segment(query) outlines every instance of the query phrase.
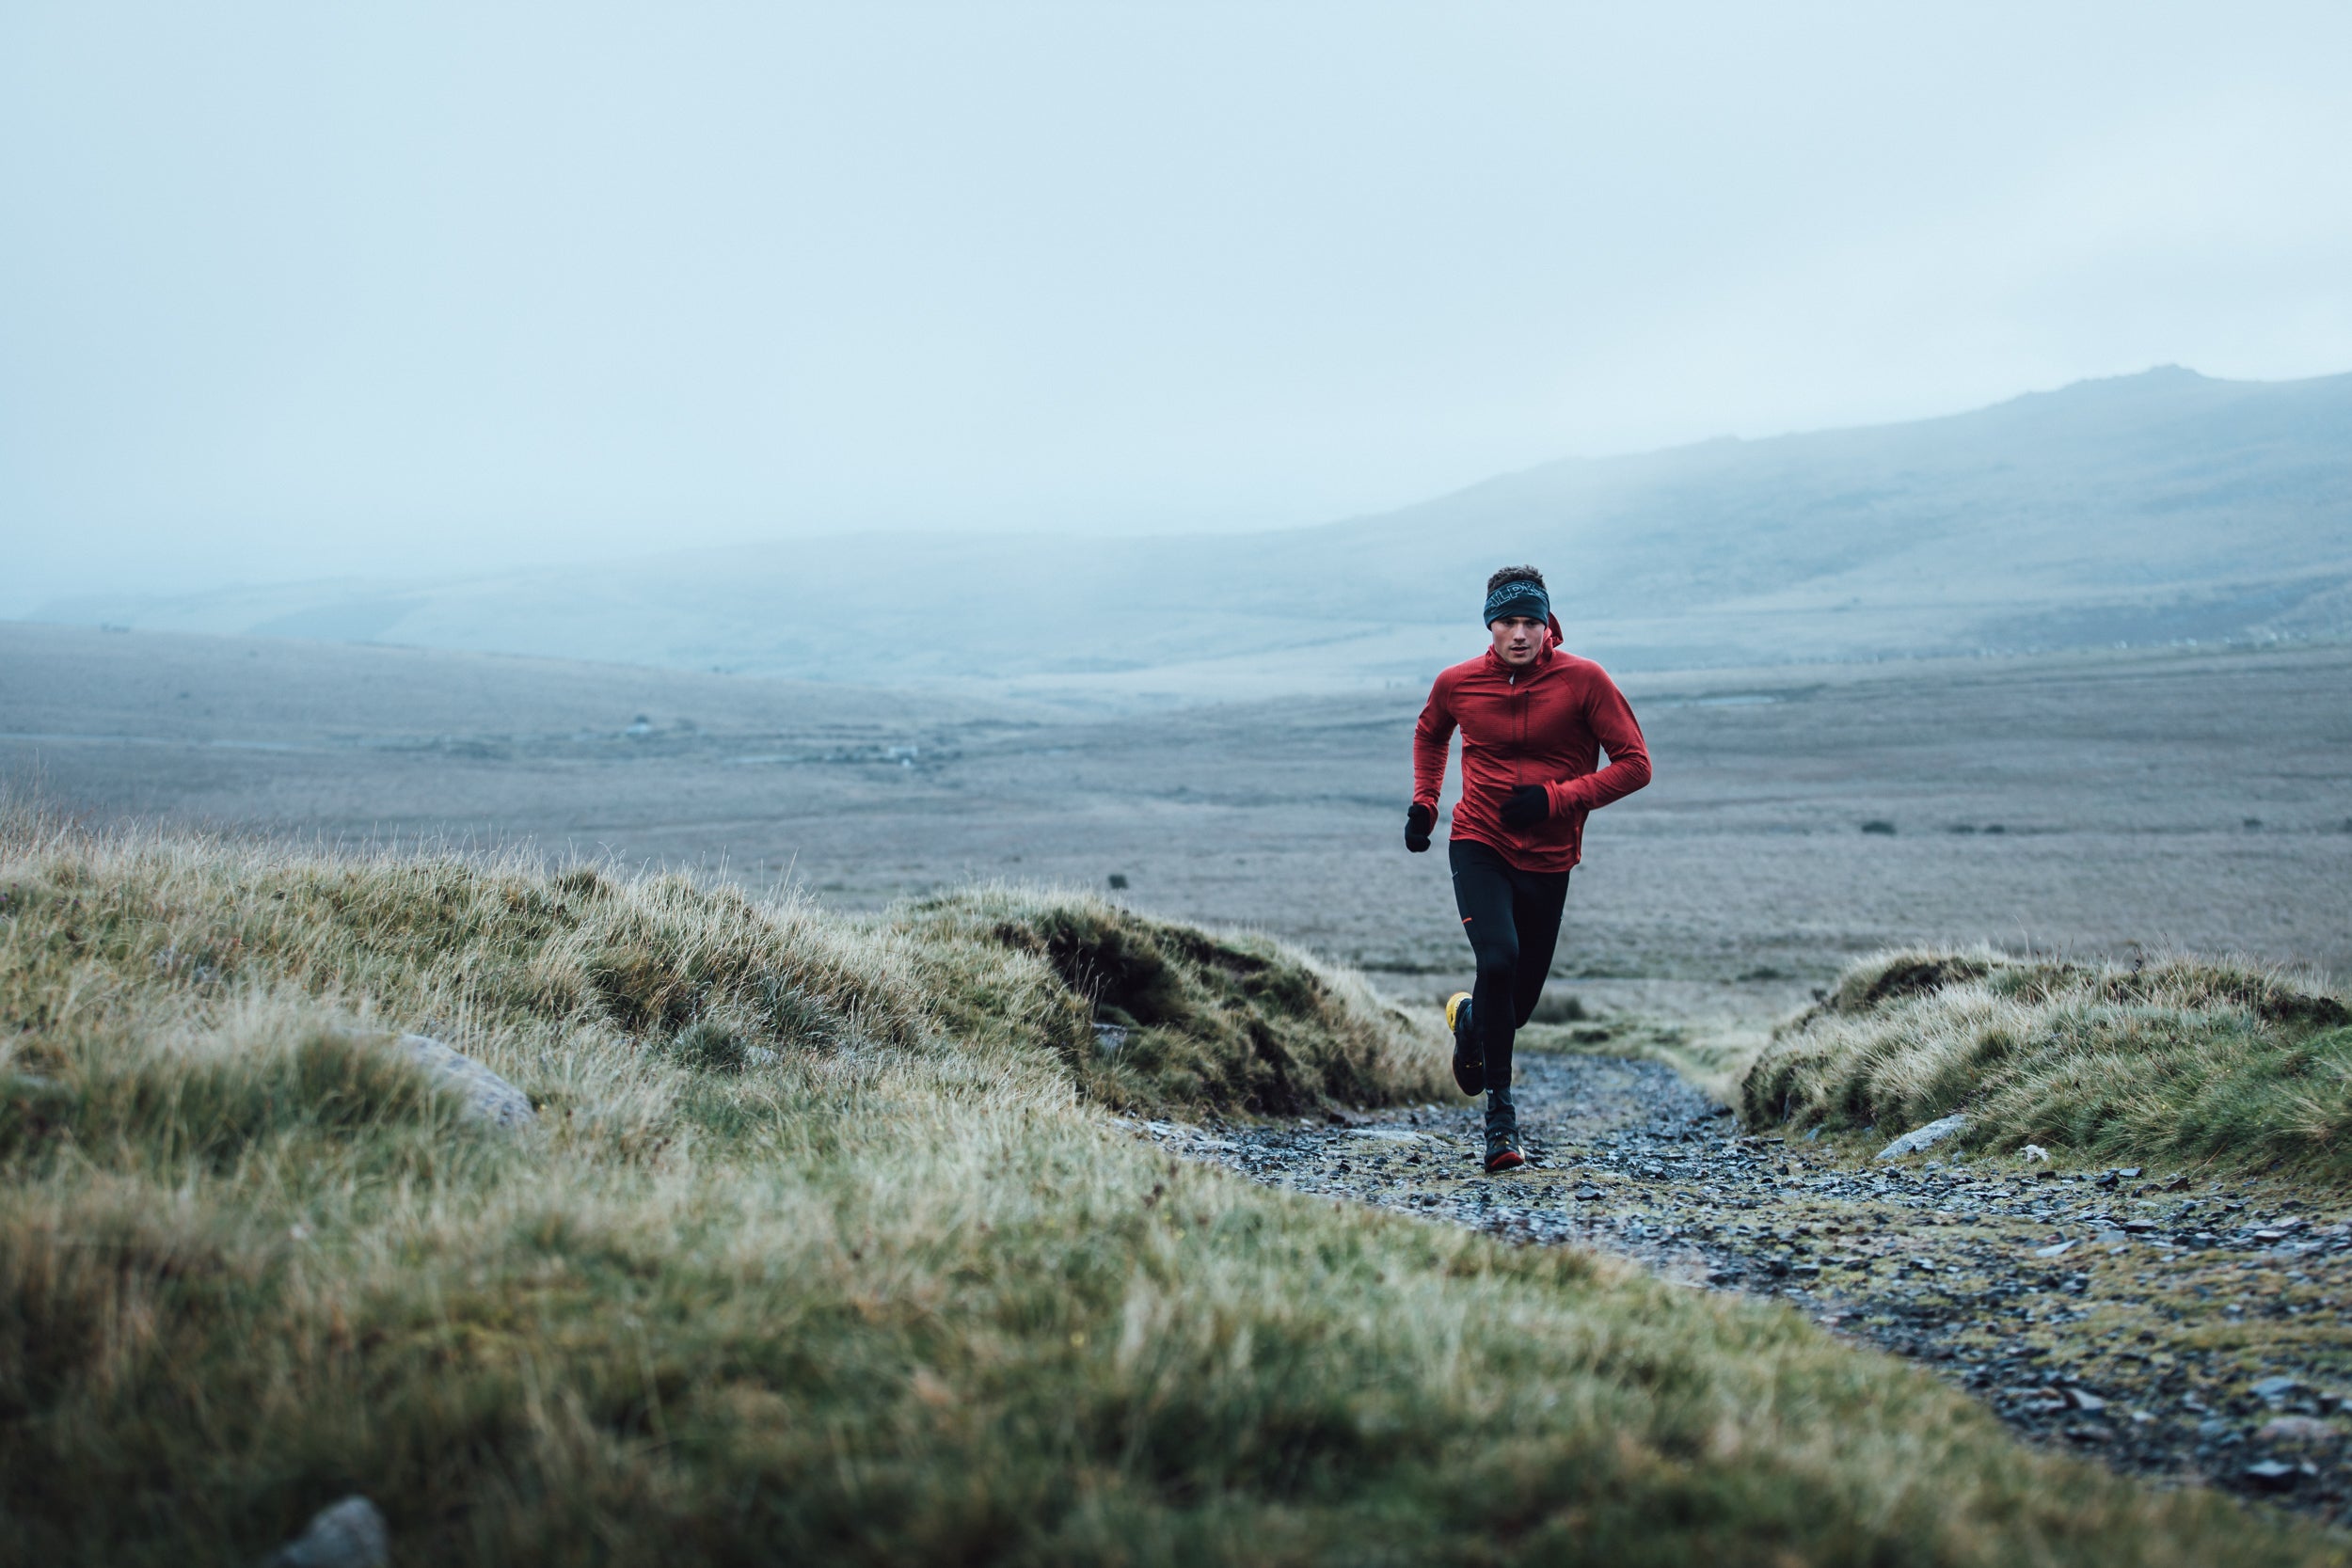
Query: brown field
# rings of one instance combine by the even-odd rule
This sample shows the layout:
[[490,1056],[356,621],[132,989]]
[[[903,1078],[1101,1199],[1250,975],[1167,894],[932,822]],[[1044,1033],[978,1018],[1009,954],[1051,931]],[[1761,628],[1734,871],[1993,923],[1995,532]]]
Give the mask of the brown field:
[[[1195,707],[1093,722],[879,690],[421,650],[87,630],[0,625],[0,781],[97,822],[141,818],[349,842],[431,838],[691,866],[760,885],[796,879],[834,908],[873,909],[898,895],[978,878],[1129,886],[1120,898],[1151,912],[1266,929],[1375,971],[1404,994],[1442,989],[1464,965],[1440,854],[1408,858],[1398,842],[1416,694]],[[1781,1005],[1856,954],[1896,942],[1988,941],[2007,948],[2109,954],[2180,945],[2352,973],[2352,650],[2325,645],[1627,676],[1659,768],[1653,787],[1595,818],[1556,971],[1591,993],[1660,1010]]]

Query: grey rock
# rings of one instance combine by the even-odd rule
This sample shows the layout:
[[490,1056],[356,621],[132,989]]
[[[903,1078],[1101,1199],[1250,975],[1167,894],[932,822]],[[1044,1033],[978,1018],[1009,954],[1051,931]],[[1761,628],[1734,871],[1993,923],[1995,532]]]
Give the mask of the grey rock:
[[302,1535],[280,1547],[264,1560],[266,1568],[384,1568],[389,1561],[389,1528],[381,1513],[366,1497],[353,1495],[314,1514]]
[[2327,1422],[2309,1416],[2291,1415],[2274,1418],[2257,1430],[2256,1436],[2263,1440],[2308,1443],[2334,1441],[2339,1434],[2334,1427]]
[[1963,1130],[1968,1119],[1964,1113],[1958,1113],[1928,1123],[1897,1138],[1879,1152],[1875,1159],[1882,1161],[1896,1159],[1923,1150]]
[[2242,1473],[2248,1482],[2257,1489],[2267,1491],[2281,1491],[2293,1488],[2300,1474],[2296,1467],[2278,1461],[2263,1461],[2248,1465]]
[[2262,1379],[2251,1386],[2251,1393],[2268,1402],[2281,1400],[2301,1388],[2302,1385],[2299,1380],[2285,1376],[2272,1376]]
[[468,1117],[504,1129],[530,1125],[535,1121],[535,1114],[527,1096],[521,1090],[477,1061],[427,1036],[411,1034],[401,1037],[396,1047],[409,1055],[438,1085],[457,1091],[466,1105]]

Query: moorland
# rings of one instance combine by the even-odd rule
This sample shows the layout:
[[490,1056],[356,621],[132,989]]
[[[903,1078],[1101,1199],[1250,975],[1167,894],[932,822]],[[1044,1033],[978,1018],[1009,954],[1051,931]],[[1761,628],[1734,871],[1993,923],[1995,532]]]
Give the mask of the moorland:
[[[2153,1492],[2093,1464],[2258,1491],[2330,1518],[2352,1482],[2323,1439],[2342,1368],[2338,1117],[2310,1109],[2339,1061],[2352,847],[2352,651],[2337,644],[2153,649],[1627,674],[1660,779],[1594,820],[1536,1050],[1608,1058],[1530,1069],[1536,1165],[1505,1187],[1454,1167],[1464,1132],[1425,1004],[1463,974],[1440,858],[1406,856],[1397,839],[1416,693],[1375,692],[1087,718],[1038,704],[449,651],[0,624],[0,775],[19,800],[0,845],[0,1004],[9,1023],[0,1129],[8,1506],[22,1560],[246,1560],[348,1490],[376,1498],[406,1552],[449,1561],[807,1554],[1032,1560],[2185,1561],[2330,1560],[2340,1541],[2201,1487]],[[389,1048],[402,1030],[445,1036],[520,1086],[536,1117],[519,1135],[482,1129]],[[1979,1116],[1948,1162],[1865,1175],[1884,1135],[1959,1108]],[[1888,988],[1880,949],[1922,942],[1931,982]],[[2143,1078],[2085,1071],[2121,1048]]]
[[[0,1559],[23,1563],[253,1561],[341,1496],[380,1508],[403,1560],[1222,1562],[2325,1562],[2342,1544],[2309,1520],[2251,1513],[2209,1488],[2157,1490],[2010,1440],[1989,1410],[1920,1370],[1836,1339],[1778,1305],[1682,1288],[1581,1248],[1524,1245],[1232,1178],[1137,1139],[1136,1117],[1270,1116],[1427,1101],[1443,1072],[1441,1041],[1354,978],[1263,938],[1221,939],[1079,897],[979,892],[915,901],[879,920],[751,900],[731,886],[447,856],[328,855],[162,832],[97,837],[18,810],[0,828]],[[486,1123],[424,1074],[393,1037],[421,1026],[446,1036],[529,1097],[527,1122]]]
[[[1100,721],[1008,705],[788,682],[447,652],[16,625],[0,626],[0,771],[99,824],[138,818],[363,845],[428,840],[688,868],[760,889],[791,882],[830,909],[872,912],[903,896],[993,879],[1092,888],[1147,913],[1269,931],[1374,973],[1401,996],[1438,991],[1464,972],[1441,856],[1407,857],[1398,843],[1417,692],[1191,707]],[[2267,649],[2174,649],[1625,676],[1659,765],[1656,784],[1595,818],[1555,974],[1588,990],[1668,1009],[1741,996],[1768,1013],[1797,1004],[1852,958],[1900,942],[1988,941],[2013,950],[2114,956],[2188,947],[2352,974],[2352,648],[2331,644]]]

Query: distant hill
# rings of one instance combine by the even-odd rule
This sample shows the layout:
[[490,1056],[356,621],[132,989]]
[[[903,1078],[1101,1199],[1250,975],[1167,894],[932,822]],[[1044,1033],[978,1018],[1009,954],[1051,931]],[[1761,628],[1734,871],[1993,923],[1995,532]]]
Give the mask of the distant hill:
[[1751,441],[1724,439],[1640,455],[1549,464],[1385,515],[1259,534],[1081,541],[1059,537],[847,537],[432,580],[341,580],[154,599],[57,602],[38,618],[178,629],[400,642],[1112,704],[1413,684],[1478,645],[1474,600],[1489,568],[1523,559],[1543,566],[1577,648],[1627,669],[2340,634],[2352,628],[2352,374],[2288,383],[2233,383],[2170,368],[2027,396],[1954,418]]

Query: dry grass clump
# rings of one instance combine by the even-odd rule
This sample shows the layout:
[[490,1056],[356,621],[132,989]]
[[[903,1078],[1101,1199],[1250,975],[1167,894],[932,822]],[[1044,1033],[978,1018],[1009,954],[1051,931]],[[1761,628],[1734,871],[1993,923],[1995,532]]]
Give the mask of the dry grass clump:
[[[0,1062],[9,1106],[0,1165],[0,1560],[39,1564],[250,1562],[326,1501],[358,1489],[385,1509],[400,1560],[440,1563],[848,1561],[1180,1562],[2312,1562],[2332,1541],[2201,1493],[2157,1495],[2012,1444],[1985,1413],[1923,1375],[1835,1344],[1790,1314],[1677,1290],[1567,1251],[1516,1251],[1466,1233],[1263,1190],[1123,1136],[1080,1093],[1085,998],[1174,1037],[1180,1018],[1073,984],[1055,959],[1055,904],[999,893],[864,925],[687,885],[444,860],[335,861],[180,838],[91,841],[18,818],[0,823]],[[1325,1085],[1412,1080],[1365,1050],[1391,1026],[1375,1014],[1315,1047],[1298,1019],[1350,1016],[1350,982],[1320,971],[1314,989],[1184,944],[1144,927],[1119,952],[1157,942],[1182,1006],[1281,1019],[1264,1027]],[[428,1024],[517,1082],[539,1106],[538,1126],[509,1137],[474,1128],[379,1046],[391,1029]],[[1184,1071],[1223,1085],[1260,1083],[1216,1047]],[[1104,942],[1101,912],[1079,909],[1069,940]]]
[[1741,1084],[1742,1109],[1749,1121],[1896,1132],[1962,1109],[1970,1113],[1967,1147],[2011,1151],[2028,1141],[2081,1157],[2253,1165],[2282,1160],[2340,1180],[2352,1173],[2352,1010],[2320,986],[2249,961],[2176,957],[2137,966],[2017,959],[1980,948],[1961,953],[1906,949],[1855,964],[1825,1000],[1779,1030]]
[[1426,1099],[1450,1092],[1445,1044],[1431,1024],[1378,999],[1360,977],[1258,933],[1218,933],[1137,915],[1087,894],[998,885],[917,901],[900,911],[898,927],[932,951],[952,954],[939,1001],[959,1022],[977,1026],[1006,1012],[1008,996],[1025,987],[1035,996],[1012,1009],[1038,1037],[1053,1046],[1089,1094],[1117,1107],[1293,1115],[1332,1101],[1359,1104]]

